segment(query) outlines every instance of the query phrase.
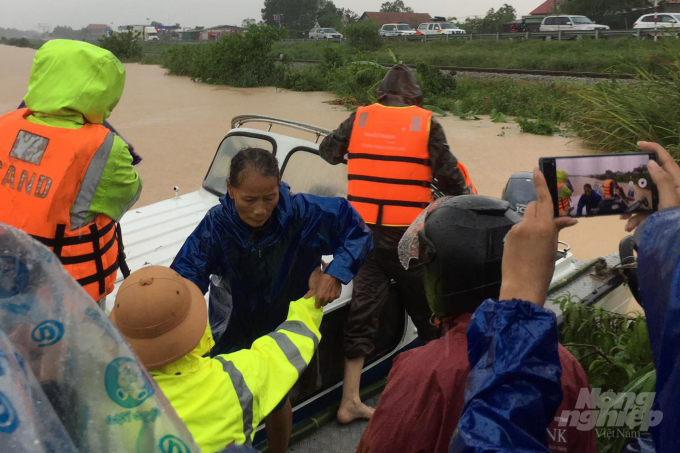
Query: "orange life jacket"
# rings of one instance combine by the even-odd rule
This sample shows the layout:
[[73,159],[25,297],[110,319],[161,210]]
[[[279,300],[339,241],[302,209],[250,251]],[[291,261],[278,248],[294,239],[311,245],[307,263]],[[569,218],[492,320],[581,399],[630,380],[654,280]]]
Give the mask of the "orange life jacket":
[[478,192],[475,186],[470,177],[466,167],[460,162],[459,163],[458,161],[457,166],[461,172],[465,179],[465,183],[468,188],[470,192],[470,194],[477,195],[478,195]]
[[376,104],[370,106],[358,108],[348,150],[348,199],[368,224],[380,224],[388,226],[409,226],[432,200],[432,171],[430,165],[428,146],[432,112],[416,106],[404,107],[389,107]]
[[119,245],[115,222],[103,214],[87,219],[87,213],[113,144],[114,134],[99,124],[87,124],[76,130],[38,125],[25,119],[32,113],[24,108],[0,117],[0,222],[21,229],[52,249],[71,276],[79,282],[94,300],[99,300],[113,290],[118,264]]
[[611,198],[615,196],[614,189],[613,191],[614,184],[614,180],[612,179],[607,179],[603,184],[604,198]]
[[564,211],[569,212],[571,208],[571,198],[569,197],[560,197],[560,194],[562,189],[565,184],[566,183],[558,183],[557,187],[558,199],[558,207],[560,211]]

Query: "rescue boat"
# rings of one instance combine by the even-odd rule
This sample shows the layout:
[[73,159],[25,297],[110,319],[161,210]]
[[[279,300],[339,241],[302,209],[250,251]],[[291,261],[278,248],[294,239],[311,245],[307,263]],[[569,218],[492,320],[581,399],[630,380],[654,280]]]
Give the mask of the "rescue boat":
[[[175,188],[173,196],[166,200],[129,211],[121,221],[127,263],[132,272],[148,265],[169,266],[185,240],[207,213],[227,191],[226,182],[232,156],[245,147],[258,147],[271,151],[279,160],[282,180],[290,185],[293,192],[333,197],[347,197],[347,168],[343,165],[331,165],[318,156],[319,140],[330,134],[330,130],[294,121],[246,113],[232,119],[231,129],[220,143],[198,191],[182,194]],[[320,451],[318,447],[330,438],[326,430],[339,429],[336,424],[322,426],[334,418],[343,385],[342,335],[352,293],[352,283],[343,287],[341,297],[325,307],[321,331],[323,339],[313,360],[291,392],[294,422],[292,443],[307,438],[295,446],[295,451]],[[632,295],[627,284],[631,267],[620,264],[634,260],[632,248],[626,246],[623,261],[619,254],[612,254],[586,263],[574,257],[568,244],[561,243],[556,255],[556,266],[546,306],[555,312],[560,323],[561,311],[555,300],[566,294],[584,304],[600,306],[612,312],[625,313]],[[401,352],[421,345],[414,326],[394,291],[391,303],[387,304],[381,316],[379,336],[374,353],[367,358],[362,374],[361,386],[363,399],[378,395],[383,387],[394,357]],[[526,189],[531,173],[521,173],[511,177],[503,197],[511,200]],[[356,422],[344,428],[343,439],[348,442],[347,451],[354,451],[366,423]],[[255,446],[262,448],[266,440],[263,424],[256,435]],[[120,274],[115,289],[108,299],[109,310],[123,278]],[[520,212],[525,205],[514,199],[511,203]],[[339,451],[340,445],[334,444],[334,451]],[[246,126],[264,125],[264,128]]]

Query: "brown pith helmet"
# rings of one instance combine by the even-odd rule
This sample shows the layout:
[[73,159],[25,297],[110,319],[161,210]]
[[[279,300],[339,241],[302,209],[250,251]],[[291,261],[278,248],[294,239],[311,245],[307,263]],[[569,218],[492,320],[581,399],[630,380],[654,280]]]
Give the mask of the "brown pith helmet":
[[149,370],[154,370],[184,357],[198,345],[206,329],[207,321],[207,305],[202,293],[195,284],[183,278],[174,270],[160,266],[149,266],[132,273],[123,283],[118,292],[110,318]]

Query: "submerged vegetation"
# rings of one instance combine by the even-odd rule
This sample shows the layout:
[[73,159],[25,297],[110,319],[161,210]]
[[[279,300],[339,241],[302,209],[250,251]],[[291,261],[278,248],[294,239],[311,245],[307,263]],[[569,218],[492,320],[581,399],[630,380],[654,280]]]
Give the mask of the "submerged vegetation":
[[[443,42],[420,43],[394,42],[394,48],[383,48],[377,51],[363,50],[372,47],[357,44],[353,47],[329,43],[282,44],[278,29],[252,26],[246,35],[227,35],[220,42],[200,45],[174,45],[167,48],[159,59],[170,74],[190,76],[195,81],[241,87],[271,86],[298,91],[329,91],[339,97],[337,102],[351,109],[376,101],[376,91],[387,70],[381,63],[417,63],[416,74],[424,93],[425,107],[441,115],[452,114],[464,119],[475,119],[479,115],[492,115],[496,118],[516,117],[522,131],[547,135],[562,131],[573,131],[590,146],[608,152],[628,152],[636,149],[638,140],[654,140],[667,147],[676,158],[680,158],[680,115],[675,107],[680,97],[680,45],[673,40],[651,46],[647,43],[624,39],[601,42],[588,41],[564,43],[508,42]],[[637,80],[621,82],[614,78],[594,84],[546,81],[531,82],[499,78],[474,78],[452,74],[435,68],[433,64],[473,65],[473,56],[477,66],[602,71],[637,74]],[[301,66],[292,63],[293,58],[314,59],[320,62]],[[365,31],[357,28],[357,40]],[[295,49],[303,49],[315,55],[302,53]]]

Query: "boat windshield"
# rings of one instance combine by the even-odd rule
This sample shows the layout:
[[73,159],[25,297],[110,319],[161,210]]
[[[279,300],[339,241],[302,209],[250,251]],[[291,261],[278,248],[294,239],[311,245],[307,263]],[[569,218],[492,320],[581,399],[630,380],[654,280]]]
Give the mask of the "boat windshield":
[[221,143],[214,158],[210,168],[203,182],[203,188],[218,196],[223,196],[227,191],[227,179],[229,174],[231,159],[241,150],[250,147],[255,147],[264,149],[270,152],[274,153],[275,149],[273,139],[271,142],[263,138],[249,136],[245,134],[236,133],[226,137]]

